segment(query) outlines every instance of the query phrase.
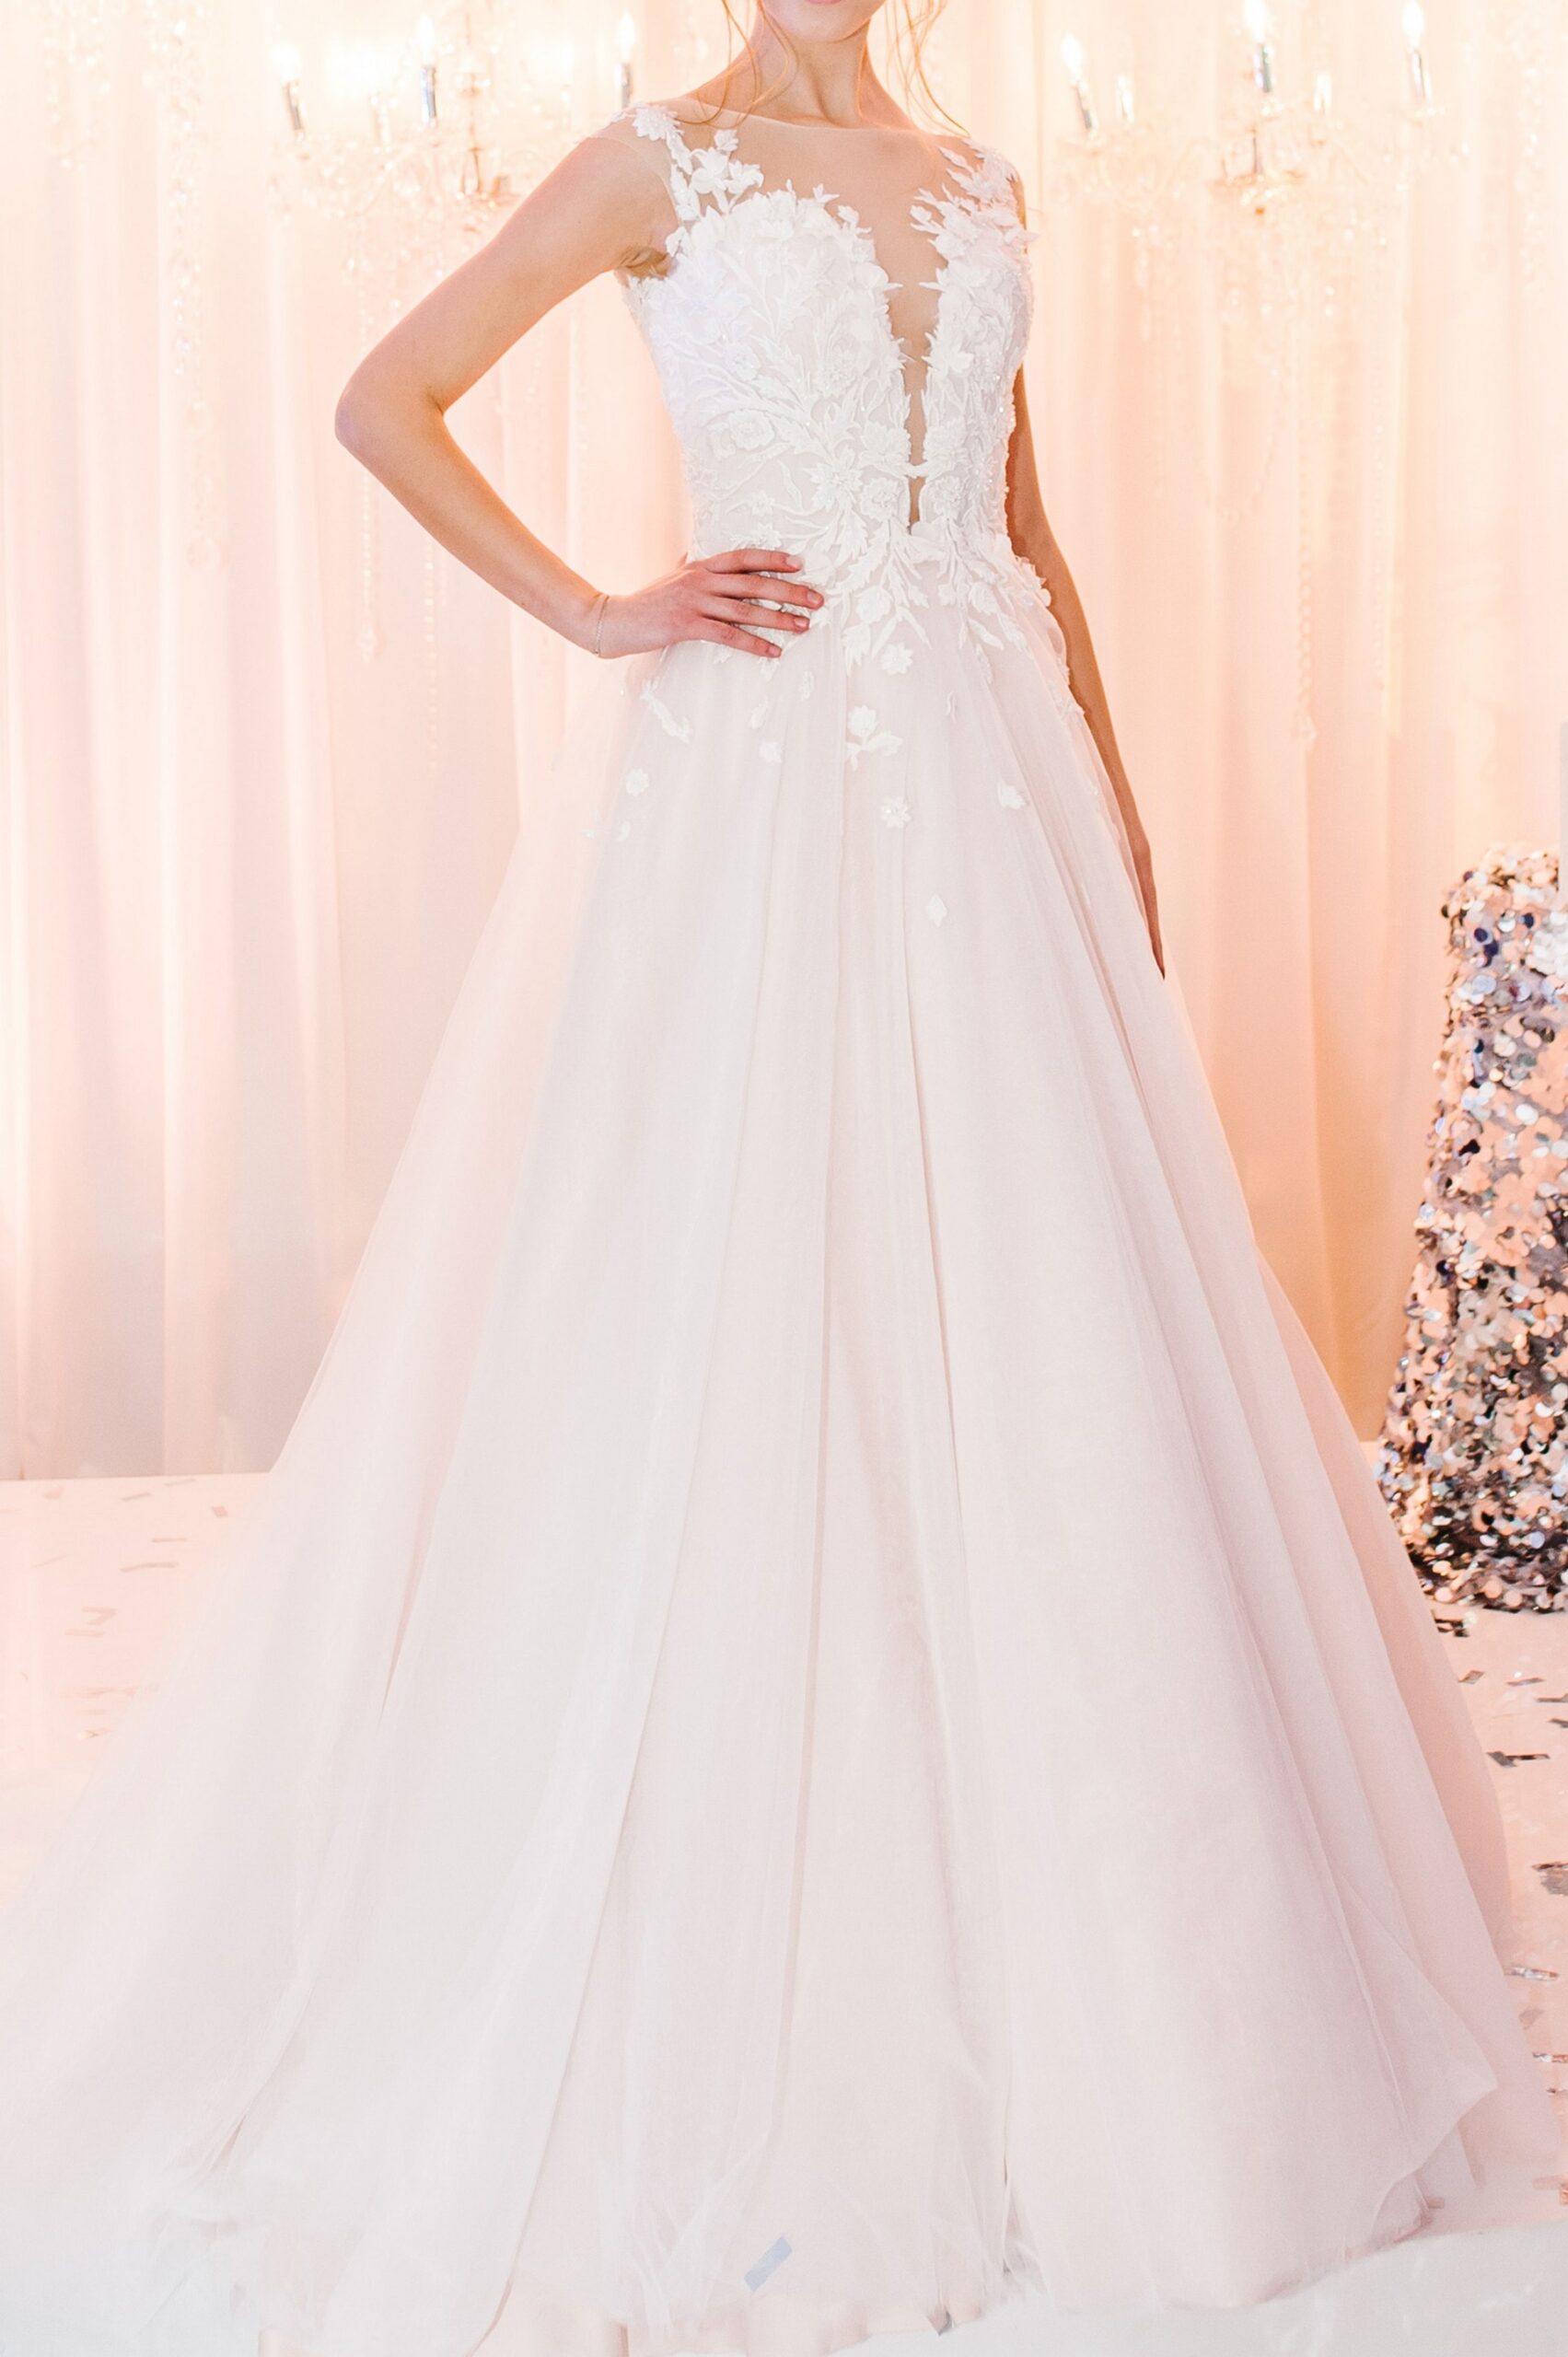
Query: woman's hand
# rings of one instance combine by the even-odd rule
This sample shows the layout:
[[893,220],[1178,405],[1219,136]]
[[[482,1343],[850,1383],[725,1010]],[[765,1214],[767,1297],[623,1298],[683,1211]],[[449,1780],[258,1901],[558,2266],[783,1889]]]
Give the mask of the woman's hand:
[[1147,839],[1139,829],[1130,847],[1154,956],[1162,977],[1166,971],[1159,914],[1150,851]]
[[[777,576],[798,570],[801,559],[784,552],[746,548],[681,563],[673,573],[639,591],[596,599],[581,641],[604,657],[629,656],[691,640],[704,640],[772,658],[783,650],[759,632],[758,625],[792,633],[808,628],[808,611],[823,605],[822,594],[804,582]],[[780,599],[787,610],[776,612],[761,599]]]

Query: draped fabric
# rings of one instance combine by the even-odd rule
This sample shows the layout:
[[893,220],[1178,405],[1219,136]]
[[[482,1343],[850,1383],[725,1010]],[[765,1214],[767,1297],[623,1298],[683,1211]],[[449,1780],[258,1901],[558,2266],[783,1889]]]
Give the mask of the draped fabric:
[[[0,265],[0,1470],[45,1472],[258,1468],[273,1457],[326,1342],[525,806],[592,669],[436,553],[331,441],[333,398],[358,353],[464,246],[455,227],[396,191],[356,229],[323,192],[331,140],[299,175],[268,55],[280,36],[298,41],[319,133],[333,125],[333,44],[412,33],[386,0],[302,0],[286,21],[262,0],[5,1]],[[1556,834],[1556,729],[1567,708],[1562,438],[1554,424],[1564,342],[1562,22],[1548,0],[1463,0],[1430,13],[1434,125],[1400,126],[1405,64],[1394,13],[1339,0],[1274,9],[1277,81],[1288,96],[1331,71],[1337,111],[1376,159],[1394,134],[1430,156],[1345,241],[1308,197],[1247,244],[1194,160],[1141,212],[1102,202],[1073,164],[1062,34],[1080,37],[1105,116],[1119,72],[1173,154],[1240,101],[1246,39],[1219,2],[955,0],[931,47],[934,81],[955,113],[1020,163],[1039,230],[1029,389],[1048,508],[1088,606],[1127,761],[1154,837],[1174,957],[1262,1243],[1365,1429],[1392,1361],[1436,1021],[1442,886],[1494,836]],[[685,528],[672,445],[614,289],[598,284],[528,340],[454,413],[459,433],[525,516],[594,579],[626,587],[675,557]],[[616,0],[496,0],[516,55],[547,97],[524,113],[528,172],[611,108]],[[723,54],[717,0],[652,0],[637,17],[639,91],[686,87]]]

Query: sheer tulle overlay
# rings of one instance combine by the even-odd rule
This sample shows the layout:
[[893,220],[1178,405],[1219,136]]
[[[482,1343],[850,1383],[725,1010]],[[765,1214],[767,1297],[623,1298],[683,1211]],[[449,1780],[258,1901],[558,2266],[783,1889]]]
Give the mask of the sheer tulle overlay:
[[842,152],[920,168],[895,208],[935,259],[918,371],[861,201],[780,178],[785,127],[698,134],[648,109],[608,127],[671,192],[668,268],[630,286],[688,456],[697,545],[797,548],[829,604],[775,663],[691,644],[608,676],[511,867],[337,1335],[283,1455],[210,1596],[6,1923],[0,1967],[0,2343],[21,2357],[251,2357],[260,2328],[316,2357],[649,2357],[683,2349],[795,2357],[1031,2294],[1051,2308],[1250,2302],[1421,2225],[1527,2216],[1554,2138],[1496,1955],[1508,1913],[1492,1795],[1427,1614],[1326,1379],[1262,1269],[1173,989],[1153,965],[1112,801],[1040,586],[1007,548],[1001,506],[1012,381],[1028,322],[1023,232],[998,158],[886,134]]

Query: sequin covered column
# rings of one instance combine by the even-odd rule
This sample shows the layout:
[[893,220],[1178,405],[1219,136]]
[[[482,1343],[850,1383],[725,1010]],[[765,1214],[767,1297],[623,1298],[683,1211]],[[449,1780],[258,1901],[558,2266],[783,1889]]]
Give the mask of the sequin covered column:
[[1497,851],[1461,878],[1444,905],[1450,930],[1447,1004],[1425,1191],[1417,1214],[1418,1256],[1408,1304],[1405,1344],[1386,1412],[1377,1474],[1404,1542],[1435,1601],[1548,1609],[1568,1605],[1568,927],[1556,853],[1516,846]]

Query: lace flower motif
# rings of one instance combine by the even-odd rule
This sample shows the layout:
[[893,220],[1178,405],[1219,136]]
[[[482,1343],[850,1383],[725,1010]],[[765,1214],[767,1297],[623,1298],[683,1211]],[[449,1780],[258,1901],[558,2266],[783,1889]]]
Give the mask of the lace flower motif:
[[642,698],[667,734],[682,742],[689,742],[691,736],[691,723],[689,717],[678,716],[659,696],[650,680],[645,682],[642,691]]
[[901,737],[878,726],[878,716],[871,706],[856,706],[848,714],[844,757],[851,767],[857,767],[862,755],[896,752],[903,743]]

